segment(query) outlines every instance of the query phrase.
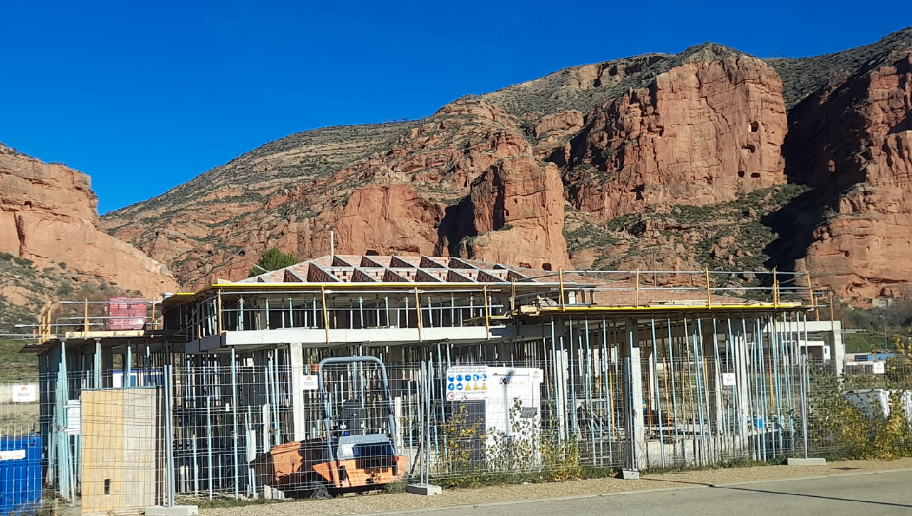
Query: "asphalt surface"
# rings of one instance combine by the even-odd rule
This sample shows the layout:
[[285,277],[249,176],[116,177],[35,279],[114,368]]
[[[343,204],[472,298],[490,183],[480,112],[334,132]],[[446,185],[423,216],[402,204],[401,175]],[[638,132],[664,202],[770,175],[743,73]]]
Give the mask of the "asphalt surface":
[[556,516],[568,514],[575,516],[603,515],[607,513],[656,516],[698,514],[702,516],[741,516],[783,514],[822,515],[877,515],[912,514],[912,470],[866,474],[711,485],[682,481],[679,488],[623,493],[469,505],[436,509],[401,511],[387,514],[431,514],[435,516]]

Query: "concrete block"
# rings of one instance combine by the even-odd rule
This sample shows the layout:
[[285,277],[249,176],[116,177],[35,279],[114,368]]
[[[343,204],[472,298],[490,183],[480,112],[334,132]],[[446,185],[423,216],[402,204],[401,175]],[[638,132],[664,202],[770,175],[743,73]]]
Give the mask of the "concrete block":
[[639,471],[629,470],[622,470],[622,479],[629,480],[637,480],[640,478]]
[[827,462],[825,458],[787,458],[787,465],[792,466],[825,466]]
[[179,506],[169,507],[158,506],[148,507],[145,510],[145,516],[190,516],[199,514],[198,506],[184,505]]
[[428,484],[411,484],[406,486],[406,492],[414,494],[425,495],[429,496],[432,495],[438,495],[442,494],[442,489],[441,487]]

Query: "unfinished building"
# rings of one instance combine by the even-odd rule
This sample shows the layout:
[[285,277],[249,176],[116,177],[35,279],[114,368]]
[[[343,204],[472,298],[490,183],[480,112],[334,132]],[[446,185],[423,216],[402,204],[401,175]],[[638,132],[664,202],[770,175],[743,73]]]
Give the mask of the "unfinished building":
[[[327,405],[331,399],[363,421],[390,413],[389,423],[379,423],[407,464],[404,476],[452,477],[490,469],[525,471],[578,465],[631,470],[675,464],[707,464],[736,457],[764,459],[792,454],[801,449],[802,399],[808,391],[803,346],[812,339],[831,346],[831,366],[838,369],[842,354],[838,323],[816,321],[814,295],[802,274],[750,273],[753,284],[730,281],[746,273],[696,271],[541,271],[455,258],[380,256],[326,256],[237,282],[217,283],[195,293],[179,293],[148,305],[143,329],[96,329],[103,305],[73,305],[72,325],[43,328],[47,338],[22,350],[40,355],[42,405],[41,430],[46,449],[45,479],[68,498],[83,493],[112,493],[107,479],[86,473],[87,443],[101,441],[81,435],[69,418],[96,419],[83,400],[81,415],[71,409],[89,392],[155,388],[160,401],[148,401],[139,415],[161,427],[153,433],[129,421],[130,411],[105,409],[108,422],[133,441],[156,439],[141,458],[156,464],[160,474],[134,483],[162,503],[184,496],[278,497],[297,490],[287,482],[311,482],[291,475],[276,488],[277,465],[261,468],[264,454],[293,442],[328,438]],[[379,401],[363,364],[348,366],[357,382],[318,381],[322,359],[349,356],[374,356],[385,365],[389,401]],[[342,427],[350,432],[363,422]]]

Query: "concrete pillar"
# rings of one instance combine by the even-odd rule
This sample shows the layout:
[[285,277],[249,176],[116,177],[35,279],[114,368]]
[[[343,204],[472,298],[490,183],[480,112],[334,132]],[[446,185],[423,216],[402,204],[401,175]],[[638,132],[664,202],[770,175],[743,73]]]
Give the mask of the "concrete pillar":
[[307,434],[303,386],[303,381],[305,373],[305,367],[303,349],[303,343],[289,343],[289,355],[291,394],[292,407],[293,439],[296,441],[306,440]]
[[830,348],[830,353],[832,370],[837,379],[841,378],[844,374],[845,360],[845,346],[842,340],[842,332],[841,321],[832,321],[832,329],[828,341]]
[[628,406],[627,429],[630,435],[629,442],[632,448],[630,452],[630,461],[627,466],[629,470],[637,471],[642,467],[647,467],[647,461],[643,403],[644,399],[642,377],[642,364],[637,323],[636,319],[627,319],[625,325],[626,342],[625,347],[625,358],[629,358],[629,367],[628,380],[625,384],[625,391],[624,395]]

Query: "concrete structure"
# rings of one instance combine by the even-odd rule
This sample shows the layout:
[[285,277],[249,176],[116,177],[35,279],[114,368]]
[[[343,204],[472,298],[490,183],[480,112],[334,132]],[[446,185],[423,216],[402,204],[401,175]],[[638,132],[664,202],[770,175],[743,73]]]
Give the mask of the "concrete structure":
[[[151,309],[160,322],[135,332],[90,332],[88,304],[85,319],[25,350],[40,354],[43,392],[54,392],[56,400],[77,400],[85,388],[112,389],[115,369],[143,385],[164,385],[173,428],[167,429],[175,452],[164,487],[172,494],[206,496],[217,492],[241,497],[284,496],[266,487],[247,464],[279,444],[324,436],[322,401],[311,380],[316,362],[331,356],[374,355],[388,368],[396,425],[394,441],[413,465],[420,457],[431,479],[464,474],[493,455],[514,457],[506,469],[541,468],[572,453],[580,464],[630,471],[682,462],[706,464],[736,456],[761,459],[793,453],[796,429],[799,343],[814,339],[832,343],[834,362],[842,356],[838,326],[807,321],[809,292],[796,288],[780,292],[781,274],[770,273],[769,286],[740,289],[727,283],[737,274],[708,271],[540,271],[454,258],[419,257],[327,256],[237,282],[220,282],[195,293],[175,294]],[[457,365],[541,369],[541,405],[514,417],[534,418],[540,448],[557,456],[519,455],[515,449],[492,450],[490,441],[460,436],[485,434],[485,395],[467,401],[448,397],[446,370]],[[56,432],[50,407],[43,428],[51,443],[67,438]],[[48,475],[56,479],[68,474],[53,460]],[[57,381],[77,371],[78,382]],[[520,446],[502,439],[497,446]],[[418,457],[421,442],[430,443]]]

